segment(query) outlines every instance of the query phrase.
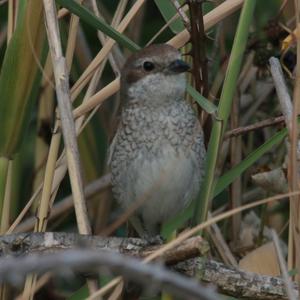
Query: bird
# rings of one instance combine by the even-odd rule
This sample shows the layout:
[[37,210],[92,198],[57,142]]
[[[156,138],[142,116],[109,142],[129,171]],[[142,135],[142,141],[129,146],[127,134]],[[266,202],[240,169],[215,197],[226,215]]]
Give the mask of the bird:
[[138,203],[136,210],[132,219],[138,234],[147,239],[159,235],[161,227],[165,222],[188,206],[192,200],[196,198],[200,190],[200,185],[203,177],[206,152],[202,128],[192,105],[185,100],[186,84],[186,73],[191,67],[182,59],[180,51],[168,44],[152,44],[132,54],[125,63],[121,71],[120,90],[120,95],[122,106],[120,121],[109,149],[109,164],[111,171],[111,179],[113,196],[124,211]]

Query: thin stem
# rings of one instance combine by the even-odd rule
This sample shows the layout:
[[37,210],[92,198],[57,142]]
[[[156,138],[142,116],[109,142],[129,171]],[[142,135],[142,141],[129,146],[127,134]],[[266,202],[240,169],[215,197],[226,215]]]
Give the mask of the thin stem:
[[208,148],[205,177],[200,194],[200,197],[197,202],[193,222],[195,224],[203,222],[207,217],[208,208],[212,199],[214,189],[216,181],[215,180],[215,173],[218,155],[221,145],[224,132],[226,128],[233,98],[235,93],[238,77],[247,41],[249,29],[251,23],[256,2],[255,0],[246,0],[242,9],[238,26],[234,41],[230,58],[221,95],[216,120],[214,123]]
[[5,157],[0,157],[0,216],[2,215],[3,203],[4,203],[6,186],[7,180],[9,163],[9,159]]

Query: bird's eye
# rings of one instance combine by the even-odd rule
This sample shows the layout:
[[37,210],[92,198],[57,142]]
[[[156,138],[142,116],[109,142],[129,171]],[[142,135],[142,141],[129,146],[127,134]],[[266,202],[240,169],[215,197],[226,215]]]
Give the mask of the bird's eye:
[[144,70],[150,72],[148,71],[152,71],[155,67],[153,63],[149,61],[145,61],[143,64],[143,66]]

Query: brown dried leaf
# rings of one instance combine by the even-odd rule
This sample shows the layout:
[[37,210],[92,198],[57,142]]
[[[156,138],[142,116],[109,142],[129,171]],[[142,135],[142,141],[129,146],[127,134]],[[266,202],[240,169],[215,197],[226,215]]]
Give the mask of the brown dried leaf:
[[254,272],[263,275],[280,276],[280,268],[275,247],[273,242],[269,242],[247,254],[244,258],[240,260],[239,265],[240,268],[246,271]]

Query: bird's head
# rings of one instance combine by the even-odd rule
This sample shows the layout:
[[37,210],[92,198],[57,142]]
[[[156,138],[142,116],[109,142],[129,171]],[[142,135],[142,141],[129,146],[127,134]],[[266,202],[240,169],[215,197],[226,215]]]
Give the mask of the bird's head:
[[186,86],[186,80],[184,72],[188,71],[190,67],[187,63],[182,60],[180,53],[176,48],[166,44],[153,44],[135,53],[129,57],[124,66],[121,73],[121,92],[123,97],[129,101],[144,101],[157,103],[172,99],[182,99]]

